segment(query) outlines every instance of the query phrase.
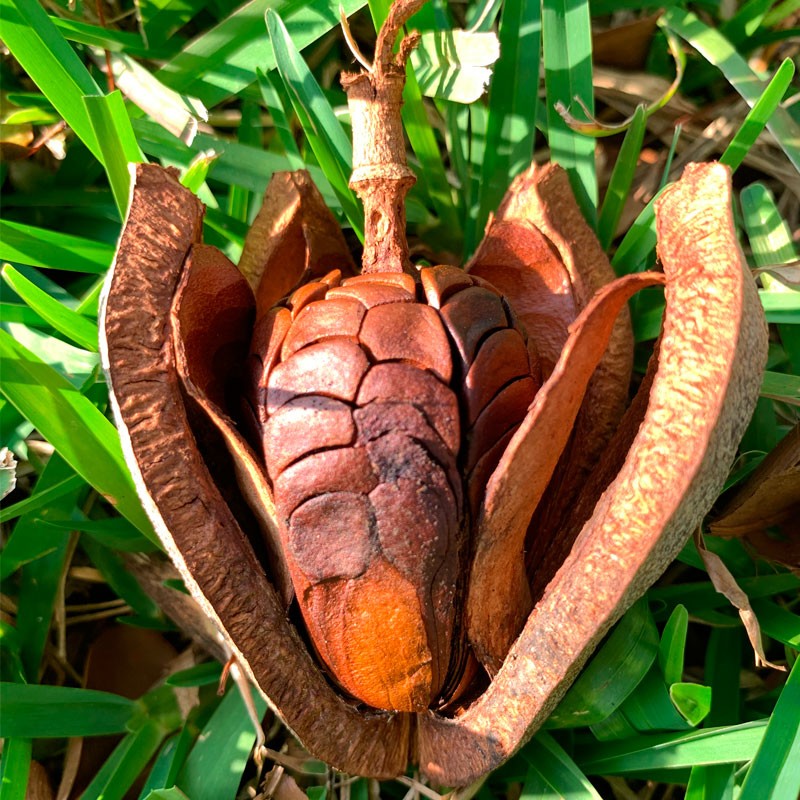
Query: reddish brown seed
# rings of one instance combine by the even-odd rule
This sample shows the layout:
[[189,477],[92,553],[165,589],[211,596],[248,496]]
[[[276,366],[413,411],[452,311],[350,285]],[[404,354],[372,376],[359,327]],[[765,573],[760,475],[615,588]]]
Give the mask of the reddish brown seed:
[[467,495],[473,515],[477,512],[488,482],[516,429],[511,429],[505,434],[487,451],[478,460],[472,471],[468,473],[466,478],[467,488]]
[[439,691],[433,680],[432,655],[425,631],[419,624],[419,600],[415,587],[385,560],[375,560],[364,575],[350,582],[344,592],[340,621],[341,649],[349,670],[358,680],[357,686],[365,701],[378,708],[393,708],[398,710],[422,712],[430,705],[432,691]]
[[363,495],[350,492],[337,492],[316,497],[303,504],[292,513],[289,521],[287,538],[291,555],[309,580],[316,582],[338,578],[354,578],[364,573],[373,555],[374,548],[371,536],[372,514],[369,502]]
[[431,459],[446,470],[449,482],[460,506],[461,498],[461,481],[454,457],[455,451],[448,450],[437,433],[430,425],[424,414],[416,408],[407,404],[375,402],[356,410],[353,415],[358,432],[358,444],[363,446],[381,437],[394,432],[405,434],[408,438],[425,447]]
[[263,445],[266,463],[270,479],[274,482],[278,475],[290,464],[306,454],[325,447],[339,447],[348,445],[354,440],[355,430],[350,407],[343,402],[325,397],[297,397],[283,406],[269,419],[264,427]]
[[481,338],[493,330],[507,327],[508,323],[500,297],[483,287],[473,286],[454,294],[442,307],[440,313],[464,364],[468,366],[472,361]]
[[406,361],[432,371],[448,384],[452,375],[452,360],[448,339],[438,314],[433,308],[419,304],[394,304],[370,308],[363,323],[359,339],[377,361]]
[[377,477],[365,449],[352,447],[325,450],[312,454],[286,468],[275,481],[274,485],[278,514],[282,519],[286,519],[297,506],[314,496],[333,492],[352,491],[366,495],[378,485]]
[[374,281],[344,285],[330,290],[328,294],[329,298],[352,298],[357,300],[367,309],[382,305],[396,303],[410,303],[416,301],[413,293],[400,286]]
[[457,453],[461,444],[459,410],[455,393],[431,373],[421,370],[409,364],[397,363],[374,364],[363,380],[357,398],[357,404],[363,406],[376,400],[391,401],[413,404],[425,413],[429,424],[434,427],[451,452]]
[[373,402],[366,406],[355,410],[353,414],[358,433],[357,444],[363,446],[387,434],[394,432],[401,432],[424,444],[433,453],[440,453],[443,459],[453,455],[448,452],[441,439],[420,410],[409,404],[393,402]]
[[372,273],[374,274],[359,275],[342,281],[342,286],[349,286],[367,283],[376,284],[383,284],[402,288],[412,295],[416,295],[416,282],[412,276],[404,273]]
[[[402,478],[392,483],[381,483],[370,494],[369,498],[375,510],[378,534],[382,553],[417,586],[429,585],[449,548],[450,521],[447,511],[448,500],[452,505],[452,498],[419,481]],[[441,475],[438,482],[442,484]]]
[[467,406],[467,420],[469,425],[473,424],[479,415],[500,389],[511,381],[530,374],[530,367],[527,348],[520,333],[513,329],[505,329],[492,334],[488,337],[478,351],[464,382],[464,395]]
[[316,281],[305,284],[292,293],[287,302],[287,305],[291,311],[293,320],[310,303],[324,299],[326,294],[330,287],[325,283]]
[[269,374],[279,358],[283,342],[291,325],[291,314],[286,308],[272,308],[255,323],[247,367],[250,378],[250,386],[254,395],[252,398],[254,409],[261,425],[265,424],[267,417],[266,394],[266,386]]
[[439,266],[434,268],[424,268],[420,273],[422,285],[428,304],[432,307],[438,309],[453,294],[474,284],[469,275],[459,268],[448,266]]
[[334,269],[324,275],[320,280],[329,287],[334,287],[340,285],[342,281],[342,271],[339,269]]
[[478,417],[474,425],[467,435],[467,448],[465,460],[465,468],[470,471],[481,456],[490,450],[494,444],[508,431],[521,423],[525,416],[528,408],[533,401],[537,386],[531,377],[518,380],[504,387],[492,400]]
[[[372,464],[378,475],[380,484],[393,484],[402,478],[418,482],[422,486],[432,487],[443,498],[451,495],[447,504],[449,514],[453,523],[451,529],[453,536],[458,529],[459,510],[455,501],[452,497],[452,489],[443,469],[431,458],[431,454],[421,445],[403,433],[391,433],[367,444],[367,448]],[[410,531],[404,535],[414,535]]]
[[366,311],[362,304],[352,299],[342,298],[336,299],[330,298],[323,301],[313,302],[303,308],[285,338],[281,352],[281,359],[285,361],[293,353],[311,343],[333,337],[347,337],[356,340]]
[[308,346],[274,368],[268,379],[267,404],[269,415],[294,398],[301,395],[319,394],[350,402],[354,400],[361,380],[369,367],[369,363],[362,349],[355,343],[346,339],[336,338]]

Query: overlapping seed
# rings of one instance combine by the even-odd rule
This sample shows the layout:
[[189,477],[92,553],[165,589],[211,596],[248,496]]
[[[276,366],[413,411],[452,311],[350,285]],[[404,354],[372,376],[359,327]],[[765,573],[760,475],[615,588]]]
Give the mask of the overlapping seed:
[[[342,281],[335,273],[300,288],[257,324],[251,359],[252,396],[258,411],[265,460],[283,530],[282,534],[298,601],[317,650],[341,685],[355,696],[377,707],[419,711],[435,700],[452,668],[460,590],[469,544],[465,540],[465,489],[475,510],[479,479],[484,481],[503,451],[496,442],[506,441],[521,420],[535,392],[525,340],[499,294],[483,282],[449,266],[420,271],[425,301],[417,301],[417,285],[411,275],[364,275]],[[418,643],[402,656],[375,633],[376,627],[390,637]],[[387,603],[387,582],[392,574],[397,584],[394,603]]]

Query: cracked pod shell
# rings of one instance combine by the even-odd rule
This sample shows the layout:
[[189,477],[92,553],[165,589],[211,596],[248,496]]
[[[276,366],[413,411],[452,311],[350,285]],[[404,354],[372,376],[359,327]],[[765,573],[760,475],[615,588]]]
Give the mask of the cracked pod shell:
[[[193,334],[173,341],[182,316],[175,295],[200,259],[201,204],[169,172],[150,165],[137,165],[129,213],[103,298],[101,351],[125,454],[144,504],[164,545],[222,643],[311,753],[345,772],[380,777],[403,774],[411,756],[434,782],[452,786],[465,785],[501,764],[540,726],[607,629],[665,568],[718,494],[757,395],[766,348],[765,328],[756,293],[735,239],[730,212],[730,176],[720,165],[691,166],[682,180],[666,192],[658,207],[659,250],[665,273],[667,305],[658,361],[652,361],[650,379],[605,449],[607,456],[586,482],[591,502],[580,492],[575,505],[588,504],[589,513],[541,592],[530,598],[535,603],[484,693],[453,719],[429,710],[417,714],[376,712],[359,707],[331,687],[288,618],[277,588],[279,571],[263,567],[200,450],[201,431],[190,424],[201,401],[227,425],[206,389],[197,358],[215,359],[214,338],[195,348]],[[520,544],[502,539],[505,497],[514,508],[514,521],[533,513],[526,481],[516,465],[535,463],[537,433],[560,429],[559,398],[572,397],[576,369],[584,386],[595,359],[580,356],[597,329],[610,333],[609,316],[640,283],[635,276],[591,302],[574,323],[565,346],[491,476],[479,516],[478,547],[488,565],[497,548],[506,555]],[[302,204],[274,226],[278,239],[290,230],[298,243],[295,283],[317,263],[310,253]],[[233,432],[225,441],[256,495],[263,487],[249,471],[254,455]],[[252,316],[252,304],[203,305],[209,326],[224,313],[243,319]],[[288,208],[306,177],[279,175],[267,196],[283,195]],[[530,205],[547,209],[547,199],[540,196],[507,216],[506,221],[531,220]],[[518,264],[519,298],[508,292],[512,305],[525,307],[525,263]],[[271,537],[269,502],[264,502],[264,536]],[[225,262],[214,274],[236,275]],[[268,259],[262,275],[278,267]]]

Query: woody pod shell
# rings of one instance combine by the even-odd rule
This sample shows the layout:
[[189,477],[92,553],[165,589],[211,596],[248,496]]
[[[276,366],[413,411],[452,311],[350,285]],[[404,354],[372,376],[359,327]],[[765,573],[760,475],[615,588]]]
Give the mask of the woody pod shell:
[[[730,177],[724,166],[691,164],[682,179],[664,193],[657,210],[659,253],[664,272],[667,305],[658,356],[639,396],[608,441],[593,502],[585,520],[536,596],[536,603],[486,690],[455,718],[429,711],[413,715],[366,710],[334,691],[286,614],[279,595],[280,569],[266,571],[205,462],[190,420],[197,417],[198,396],[179,374],[180,355],[172,345],[173,302],[190,256],[199,258],[203,205],[167,171],[153,165],[136,165],[130,209],[104,293],[101,315],[101,353],[125,454],[144,506],[160,538],[224,652],[232,655],[276,712],[313,755],[348,773],[379,777],[401,775],[412,758],[436,784],[462,787],[510,757],[541,725],[608,629],[665,569],[717,497],[754,404],[766,355],[766,330],[755,289],[736,240],[730,210]],[[296,198],[315,193],[306,175],[277,174],[266,194],[273,236],[259,246],[266,251],[292,240],[298,268],[277,291],[284,293],[303,276],[326,270],[326,248],[344,260],[329,220],[322,225],[322,246],[307,214],[324,216],[317,199],[304,204]],[[546,181],[559,179],[531,170],[516,181],[495,222],[522,230],[547,224]],[[571,361],[580,360],[579,333],[590,339],[591,326],[580,319],[568,352],[560,356],[534,405],[545,407],[570,389]],[[522,423],[512,453],[525,464],[532,450],[528,434],[537,427]],[[241,305],[237,287],[222,283],[214,296]],[[493,258],[524,284],[527,266]],[[491,259],[481,260],[480,248],[471,268],[491,280]],[[596,306],[615,296],[619,307],[631,291],[604,289]],[[489,485],[497,502],[512,494],[507,480]],[[562,249],[581,248],[569,231],[563,231]],[[482,544],[490,556],[498,541],[491,534]],[[262,253],[262,264],[276,263],[272,255]]]

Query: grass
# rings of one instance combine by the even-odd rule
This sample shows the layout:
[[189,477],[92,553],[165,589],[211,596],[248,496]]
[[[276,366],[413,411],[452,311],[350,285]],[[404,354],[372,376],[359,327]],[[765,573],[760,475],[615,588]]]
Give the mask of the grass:
[[[361,208],[347,184],[350,160],[349,123],[336,74],[353,66],[338,28],[339,3],[328,0],[253,0],[237,8],[205,0],[128,0],[107,7],[103,25],[93,4],[0,0],[0,35],[12,56],[3,63],[0,259],[3,263],[0,303],[0,444],[17,456],[17,487],[4,506],[0,636],[2,800],[23,800],[29,776],[44,768],[52,784],[85,797],[214,800],[251,796],[258,780],[249,756],[255,734],[236,691],[216,696],[219,667],[195,653],[125,568],[125,558],[157,548],[123,460],[97,355],[96,322],[99,290],[126,210],[130,161],[151,160],[174,166],[208,206],[205,238],[236,259],[271,172],[307,166],[342,225],[361,237]],[[410,69],[404,114],[412,164],[421,178],[408,197],[410,243],[423,252],[467,259],[512,177],[531,161],[554,157],[568,170],[580,204],[620,274],[642,269],[655,261],[652,198],[691,161],[719,158],[736,170],[737,222],[773,335],[760,400],[725,489],[735,489],[797,423],[800,403],[800,294],[797,290],[797,232],[800,227],[800,107],[794,75],[796,4],[749,0],[723,16],[720,4],[674,2],[647,34],[629,32],[623,51],[641,43],[643,57],[622,69],[590,58],[593,50],[625,23],[646,18],[656,7],[640,0],[483,0],[423,9],[414,25],[431,33],[462,27],[498,32],[501,50],[487,95],[467,107],[452,100],[449,81],[426,77],[427,97]],[[757,667],[741,620],[713,585],[692,542],[664,576],[616,625],[542,731],[516,756],[462,798],[652,798],[794,800],[800,789],[800,647],[799,578],[775,563],[761,560],[740,541],[705,537],[752,602],[769,658],[788,672]],[[305,792],[310,798],[436,798],[437,792],[413,779],[376,783],[335,773],[306,754],[256,698],[266,726],[271,791]],[[656,291],[633,303],[638,367],[647,364],[664,302]],[[386,0],[346,0],[353,35],[369,54]],[[558,101],[595,133],[632,116],[628,132],[597,139],[572,130],[554,108]],[[677,97],[659,109],[675,70],[666,35],[683,44],[687,65]],[[109,90],[103,49],[135,66],[124,89]]]

